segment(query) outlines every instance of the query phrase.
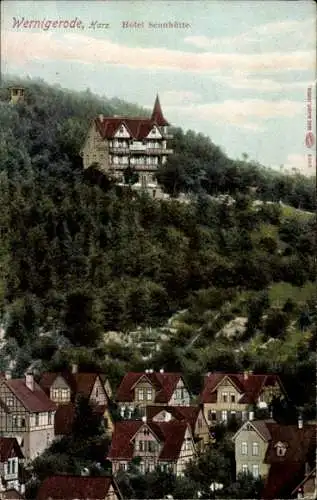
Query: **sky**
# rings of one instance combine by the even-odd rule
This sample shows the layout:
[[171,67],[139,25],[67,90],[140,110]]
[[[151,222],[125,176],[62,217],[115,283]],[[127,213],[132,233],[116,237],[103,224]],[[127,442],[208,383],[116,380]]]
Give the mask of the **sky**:
[[[82,1],[44,0],[1,0],[1,73],[42,78],[49,83],[76,90],[90,90],[99,95],[119,98],[151,109],[158,92],[164,115],[173,126],[178,126],[208,135],[231,158],[241,158],[244,152],[252,160],[267,166],[292,172],[295,168],[305,175],[315,175],[316,161],[315,147],[307,147],[305,139],[311,128],[315,139],[316,65],[316,7],[314,1],[306,0],[289,1],[253,0],[244,1],[230,0],[86,0]],[[313,116],[313,124],[309,123],[309,114]],[[33,21],[42,21],[41,27]]]

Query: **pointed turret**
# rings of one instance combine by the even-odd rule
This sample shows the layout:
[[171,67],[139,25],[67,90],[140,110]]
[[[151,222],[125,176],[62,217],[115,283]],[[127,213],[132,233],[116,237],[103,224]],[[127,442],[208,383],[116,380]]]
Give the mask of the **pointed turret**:
[[162,126],[168,126],[169,124],[164,117],[162,111],[160,103],[158,93],[155,100],[154,106],[151,117],[151,120],[155,122],[157,125]]

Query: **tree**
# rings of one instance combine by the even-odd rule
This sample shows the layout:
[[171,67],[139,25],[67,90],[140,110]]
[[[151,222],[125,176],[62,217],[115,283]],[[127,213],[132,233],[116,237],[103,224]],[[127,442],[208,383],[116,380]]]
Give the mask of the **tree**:
[[229,486],[224,490],[222,490],[220,496],[223,498],[248,499],[252,499],[261,498],[261,494],[263,489],[264,483],[261,478],[254,478],[251,473],[246,474],[240,473],[235,481]]
[[100,327],[96,321],[96,318],[94,314],[94,309],[96,303],[92,296],[88,293],[79,291],[81,292],[72,292],[67,298],[65,317],[65,330],[64,334],[74,345],[91,346],[96,344],[100,334]]

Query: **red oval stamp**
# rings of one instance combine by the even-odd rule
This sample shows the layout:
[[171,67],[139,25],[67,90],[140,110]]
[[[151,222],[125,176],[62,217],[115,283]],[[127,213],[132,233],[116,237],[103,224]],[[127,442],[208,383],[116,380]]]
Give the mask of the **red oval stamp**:
[[308,131],[306,134],[305,141],[306,147],[310,148],[313,147],[315,140],[314,135],[312,131]]

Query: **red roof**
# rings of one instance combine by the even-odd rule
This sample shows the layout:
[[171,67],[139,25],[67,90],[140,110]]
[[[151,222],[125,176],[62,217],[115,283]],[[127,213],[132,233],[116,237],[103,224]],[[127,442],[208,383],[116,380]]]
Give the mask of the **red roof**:
[[153,110],[151,117],[151,120],[155,122],[160,126],[162,126],[169,125],[167,121],[165,119],[163,115],[159,99],[158,95],[157,94]]
[[94,500],[104,500],[108,493],[110,486],[112,485],[120,499],[121,495],[115,482],[112,477],[99,477],[77,476],[59,475],[49,477],[41,484],[37,496],[37,500],[46,500],[50,499],[63,500],[68,500],[81,499],[85,500],[89,499]]
[[131,441],[136,432],[142,427],[143,423],[142,421],[133,420],[129,421],[121,421],[116,423],[114,427],[111,444],[110,450],[107,458],[111,460],[113,459],[118,460],[131,460],[133,456],[134,447]]
[[186,429],[187,429],[188,425],[185,421],[172,421],[170,422],[164,422],[157,424],[163,434],[164,438],[164,444],[158,460],[167,461],[177,460],[180,454],[181,448],[184,441]]
[[[297,486],[302,478],[303,471],[305,467],[305,463],[314,458],[316,446],[316,426],[308,424],[299,429],[297,425],[281,425],[271,420],[267,421],[263,420],[250,422],[256,428],[257,428],[268,444],[264,462],[270,464],[269,474],[266,479],[261,498],[270,500],[278,498],[290,498],[292,490]],[[285,455],[279,456],[277,453],[277,443],[282,443],[286,449]]]
[[15,457],[24,458],[23,454],[20,447],[17,442],[16,438],[6,437],[0,437],[0,463],[2,463],[8,460],[8,458]]
[[25,379],[10,379],[1,381],[4,383],[16,397],[24,407],[24,408],[30,412],[43,412],[52,411],[56,410],[56,406],[48,397],[45,393],[43,389],[34,381],[34,391],[28,388],[25,383]]
[[178,383],[183,376],[179,373],[163,373],[155,372],[151,373],[139,372],[128,372],[121,382],[116,394],[116,400],[122,402],[130,402],[134,401],[134,396],[133,389],[136,383],[143,377],[147,378],[156,391],[155,398],[155,403],[168,404],[173,394]]
[[159,126],[168,126],[169,124],[164,117],[162,111],[158,96],[157,95],[155,102],[151,117],[152,118],[146,118],[116,117],[102,117],[101,121],[99,117],[95,119],[95,125],[103,139],[109,139],[113,138],[116,132],[121,125],[124,125],[134,139],[144,139],[155,125]]
[[133,438],[138,431],[144,426],[151,430],[163,446],[157,460],[168,461],[173,461],[178,459],[184,439],[186,430],[188,426],[187,422],[183,421],[157,422],[149,422],[145,423],[139,420],[129,421],[116,422],[108,457],[109,460],[131,460],[135,456]]
[[247,377],[242,373],[230,374],[215,372],[206,376],[203,390],[201,394],[200,401],[203,403],[213,403],[217,402],[217,385],[226,377],[228,377],[233,385],[237,388],[241,395],[239,403],[252,404],[256,402],[263,388],[267,386],[271,386],[277,383],[283,389],[279,376],[274,374],[253,374],[249,373]]
[[[40,386],[44,389],[47,394],[49,394],[50,389],[55,380],[58,376],[62,377],[68,385],[74,398],[77,394],[81,394],[89,398],[97,378],[99,377],[102,387],[104,388],[103,382],[99,374],[95,373],[72,373],[69,371],[65,371],[61,372],[45,372],[43,373],[39,382]],[[105,388],[104,390],[106,395]]]
[[193,433],[194,433],[197,420],[199,414],[201,410],[199,406],[165,406],[152,405],[146,407],[146,414],[148,421],[152,421],[160,412],[164,411],[170,413],[174,419],[179,420],[177,421],[183,420],[187,422],[190,426]]
[[[275,422],[266,422],[266,426],[269,432],[271,437],[265,458],[265,462],[270,464],[289,463],[300,463],[304,464],[310,454],[316,447],[317,439],[316,425],[310,424],[312,425],[307,424],[300,428],[296,425],[281,425]],[[286,452],[284,456],[278,456],[276,452],[276,445],[278,442],[285,443],[286,447]]]
[[292,490],[298,481],[301,476],[302,465],[297,463],[284,463],[280,464],[275,464],[271,466],[262,491],[261,498],[267,500],[273,500],[279,498],[287,498],[288,495],[290,499],[290,495]]

